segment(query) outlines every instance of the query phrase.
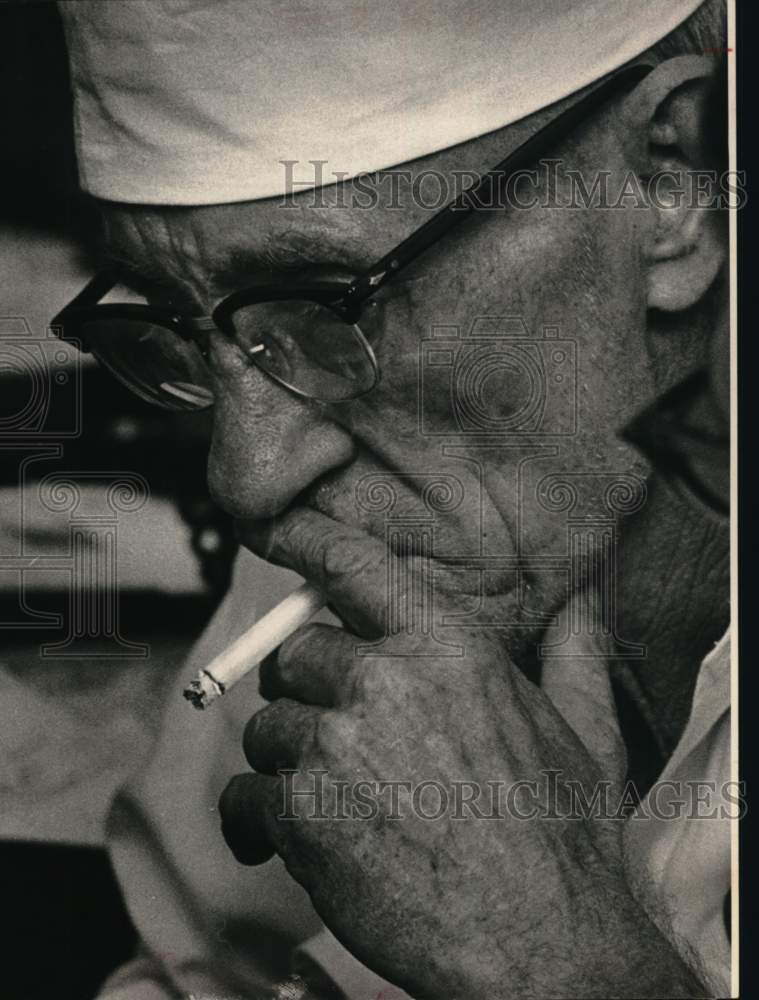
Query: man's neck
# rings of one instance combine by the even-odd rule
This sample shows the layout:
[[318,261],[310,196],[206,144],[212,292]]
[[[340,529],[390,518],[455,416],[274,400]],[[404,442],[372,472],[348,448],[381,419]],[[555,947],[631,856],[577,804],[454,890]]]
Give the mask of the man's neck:
[[648,503],[635,522],[621,528],[617,621],[619,638],[647,645],[646,659],[629,663],[627,674],[640,711],[652,729],[664,759],[668,759],[680,738],[690,712],[692,698],[701,661],[724,633],[729,621],[729,528],[710,521],[656,481],[650,484]]

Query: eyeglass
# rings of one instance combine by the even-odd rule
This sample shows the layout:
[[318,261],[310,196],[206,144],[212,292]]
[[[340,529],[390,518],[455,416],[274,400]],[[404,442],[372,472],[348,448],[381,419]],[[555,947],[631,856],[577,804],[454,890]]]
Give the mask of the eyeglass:
[[652,68],[640,63],[619,72],[547,124],[388,253],[352,281],[260,286],[237,291],[220,302],[209,316],[191,317],[164,306],[100,302],[118,281],[110,272],[101,272],[50,322],[54,333],[92,355],[141,398],[169,410],[197,410],[213,405],[214,393],[207,360],[210,334],[217,330],[230,338],[250,361],[279,384],[301,396],[326,402],[348,401],[369,393],[380,381],[380,369],[372,345],[379,322],[374,295],[406,267],[479,208],[492,202],[493,193],[525,166],[534,163],[587,116],[620,91],[639,82]]

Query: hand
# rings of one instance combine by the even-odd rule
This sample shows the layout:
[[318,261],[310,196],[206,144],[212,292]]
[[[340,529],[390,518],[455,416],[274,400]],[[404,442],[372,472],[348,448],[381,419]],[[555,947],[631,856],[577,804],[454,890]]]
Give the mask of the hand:
[[[411,636],[408,656],[356,655],[367,637],[383,634],[387,609],[385,545],[310,510],[295,510],[264,532],[249,533],[242,541],[268,558],[288,566],[319,586],[351,631],[315,623],[298,630],[262,668],[261,690],[275,701],[250,720],[243,743],[253,773],[236,777],[226,789],[220,805],[225,836],[240,862],[257,863],[277,849],[293,876],[305,886],[325,923],[360,960],[416,997],[474,998],[516,996],[699,996],[699,986],[636,904],[624,877],[618,820],[572,817],[571,779],[589,802],[604,772],[546,694],[527,680],[506,654],[494,630],[445,631],[445,641],[461,645],[463,657],[430,657],[422,640]],[[436,586],[436,607],[455,608],[455,594]]]

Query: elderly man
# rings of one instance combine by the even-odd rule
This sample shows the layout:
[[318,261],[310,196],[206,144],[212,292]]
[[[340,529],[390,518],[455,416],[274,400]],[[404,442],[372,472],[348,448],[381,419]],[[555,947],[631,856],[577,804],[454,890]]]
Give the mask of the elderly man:
[[[339,621],[302,627],[261,668],[261,702],[247,685],[200,718],[172,702],[153,764],[116,802],[111,819],[112,854],[145,945],[144,954],[107,986],[108,997],[401,996],[454,998],[515,997],[705,996],[729,990],[729,947],[724,916],[729,883],[728,763],[728,535],[711,517],[649,481],[649,468],[617,432],[705,361],[726,303],[726,248],[713,188],[686,184],[711,163],[704,125],[717,53],[726,47],[725,8],[716,0],[544,3],[274,5],[222,3],[62,3],[73,69],[82,184],[101,201],[108,267],[57,320],[132,389],[163,407],[214,408],[209,478],[216,499],[237,518],[245,547],[316,584]],[[246,562],[190,670],[250,623]],[[669,798],[617,794],[625,771],[623,741],[669,789]],[[250,771],[232,781],[220,802],[225,835],[245,870],[223,855],[213,803],[240,762],[242,721],[258,708],[244,733]],[[711,822],[697,823],[684,786],[691,778],[716,784]],[[147,307],[103,303],[118,279],[145,295]],[[609,679],[611,662],[627,708],[620,733]]]

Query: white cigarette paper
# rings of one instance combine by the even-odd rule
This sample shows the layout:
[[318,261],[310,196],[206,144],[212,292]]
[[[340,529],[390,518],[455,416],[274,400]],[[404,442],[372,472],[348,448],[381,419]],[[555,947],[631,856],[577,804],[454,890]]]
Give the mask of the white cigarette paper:
[[323,595],[312,584],[305,583],[272,609],[210,663],[183,692],[184,697],[198,709],[204,709],[227,691],[298,628],[309,620],[325,603]]

